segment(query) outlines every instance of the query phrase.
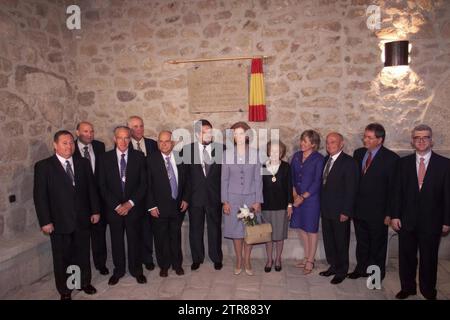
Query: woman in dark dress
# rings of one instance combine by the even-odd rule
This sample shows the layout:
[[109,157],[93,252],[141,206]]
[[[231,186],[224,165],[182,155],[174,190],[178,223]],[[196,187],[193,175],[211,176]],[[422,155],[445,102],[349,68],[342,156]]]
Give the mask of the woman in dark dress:
[[299,236],[303,243],[304,253],[303,261],[299,262],[296,266],[304,269],[304,274],[309,274],[313,270],[318,240],[318,234],[320,214],[320,193],[323,169],[324,165],[324,157],[317,151],[320,146],[320,137],[318,133],[312,130],[307,130],[302,133],[300,140],[300,151],[296,152],[293,157],[291,163],[292,182],[293,182],[294,205],[293,213],[291,218],[290,227],[299,230]]
[[287,239],[288,231],[288,223],[292,213],[293,200],[292,183],[290,170],[290,166],[287,162],[280,160],[285,156],[286,150],[286,146],[280,141],[278,142],[269,142],[267,145],[267,154],[269,158],[263,167],[263,194],[264,202],[262,205],[262,215],[265,222],[271,223],[272,227],[272,241],[266,243],[267,261],[264,269],[266,273],[271,271],[273,262],[273,249],[274,243],[276,248],[275,271],[281,271],[281,256],[285,239]]

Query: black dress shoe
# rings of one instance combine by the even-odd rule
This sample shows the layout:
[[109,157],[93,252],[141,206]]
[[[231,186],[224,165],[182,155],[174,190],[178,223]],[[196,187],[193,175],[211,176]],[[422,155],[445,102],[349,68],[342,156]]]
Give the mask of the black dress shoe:
[[166,269],[161,269],[160,272],[160,277],[168,277],[168,270]]
[[357,279],[363,277],[367,276],[366,275],[356,271],[353,272],[348,274],[347,277],[350,279]]
[[347,276],[338,276],[336,274],[330,282],[332,284],[338,284],[344,281],[346,277]]
[[97,291],[95,287],[94,287],[90,284],[80,288],[79,290],[84,292],[89,295],[95,294]]
[[403,300],[407,298],[412,295],[416,295],[416,292],[415,291],[411,292],[402,290],[398,292],[395,297],[397,299]]
[[336,272],[334,272],[329,269],[328,270],[320,272],[319,273],[320,276],[328,277],[336,274],[334,273]]
[[112,285],[116,285],[119,282],[120,278],[120,277],[116,275],[112,275],[114,276],[111,276],[108,282],[108,284],[112,286]]
[[63,294],[60,296],[60,300],[72,300],[71,297],[71,293],[66,293],[68,294]]
[[109,273],[109,271],[107,267],[102,267],[98,269],[99,273],[102,275],[108,275]]
[[150,271],[154,270],[155,269],[155,265],[152,261],[152,263],[145,264],[145,268]]
[[193,271],[199,269],[200,265],[200,263],[195,263],[197,262],[193,263],[192,262],[191,269]]
[[184,275],[184,271],[182,267],[178,267],[180,268],[176,268],[175,271],[177,275]]
[[136,275],[136,279],[137,283],[142,284],[147,283],[147,280],[145,276],[143,275],[138,275],[137,277]]
[[220,262],[218,263],[214,263],[214,269],[217,270],[221,270],[223,266],[224,265]]

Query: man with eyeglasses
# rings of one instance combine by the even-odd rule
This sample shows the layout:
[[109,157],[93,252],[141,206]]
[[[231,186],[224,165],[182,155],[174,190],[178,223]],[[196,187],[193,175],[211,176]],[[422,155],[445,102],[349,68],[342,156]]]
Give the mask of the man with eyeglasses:
[[347,276],[351,279],[357,279],[361,277],[368,277],[367,268],[372,265],[376,265],[380,268],[381,274],[381,281],[385,276],[385,265],[387,249],[388,225],[389,227],[391,212],[391,203],[394,183],[395,165],[400,156],[383,146],[386,135],[384,127],[380,124],[376,123],[372,123],[367,125],[364,132],[363,140],[364,147],[355,150],[353,157],[358,163],[360,176],[355,206],[355,214],[353,218],[357,243],[356,248],[356,254],[357,264],[353,272]]
[[449,233],[450,227],[450,160],[433,152],[432,130],[429,126],[421,124],[413,129],[411,143],[416,152],[399,160],[395,181],[395,197],[391,225],[399,234],[399,271],[401,286],[401,291],[397,293],[396,298],[403,299],[416,294],[416,283],[417,254],[419,250],[419,290],[426,299],[435,300],[437,293],[436,289],[438,254],[441,235]]

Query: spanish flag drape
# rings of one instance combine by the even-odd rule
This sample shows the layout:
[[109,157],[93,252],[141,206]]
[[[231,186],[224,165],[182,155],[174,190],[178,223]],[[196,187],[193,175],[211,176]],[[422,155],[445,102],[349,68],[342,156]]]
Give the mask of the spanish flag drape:
[[252,59],[251,71],[250,82],[249,107],[249,121],[253,121],[257,122],[262,121],[266,121],[266,110],[265,101],[264,84],[262,58],[258,58],[256,59]]

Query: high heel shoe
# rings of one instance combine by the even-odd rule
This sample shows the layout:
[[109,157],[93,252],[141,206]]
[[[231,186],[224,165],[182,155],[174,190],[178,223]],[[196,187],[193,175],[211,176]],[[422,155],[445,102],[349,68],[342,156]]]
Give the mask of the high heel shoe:
[[242,272],[242,268],[235,268],[234,271],[234,275],[238,275]]
[[294,267],[301,268],[303,269],[305,267],[307,260],[306,256],[304,259],[303,257],[303,260],[294,265],[296,266]]
[[276,261],[275,263],[275,271],[280,272],[282,270],[281,261],[280,261],[278,265]]
[[245,268],[245,273],[250,276],[253,276],[254,275],[252,269],[249,269]]
[[271,271],[273,262],[272,260],[270,263],[270,267],[268,262],[267,264],[266,262],[265,268],[264,266],[264,270],[267,274],[268,273]]
[[[303,269],[303,274],[306,275],[310,274],[313,270],[315,266],[315,263],[316,262],[312,261],[307,260],[305,266],[304,271]],[[309,268],[307,268],[307,266],[312,266]]]

